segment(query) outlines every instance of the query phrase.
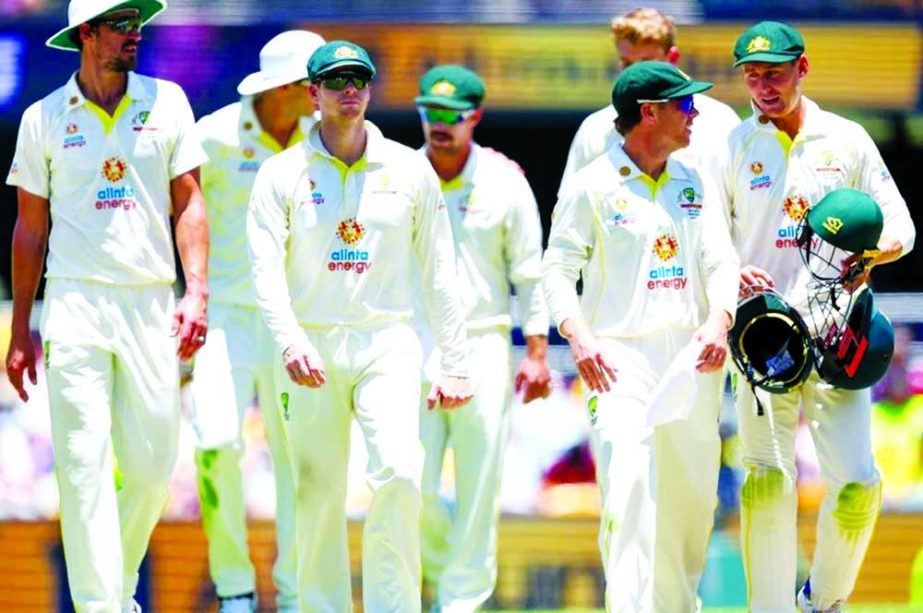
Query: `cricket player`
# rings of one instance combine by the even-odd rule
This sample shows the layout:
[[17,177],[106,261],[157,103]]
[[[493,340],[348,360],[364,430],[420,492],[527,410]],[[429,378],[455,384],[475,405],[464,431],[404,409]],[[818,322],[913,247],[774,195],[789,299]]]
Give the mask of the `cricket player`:
[[[483,114],[484,83],[477,74],[461,66],[441,65],[428,70],[420,80],[420,94],[415,100],[422,121],[426,155],[440,179],[455,242],[457,276],[455,282],[461,296],[468,338],[467,346],[472,365],[471,378],[478,393],[470,404],[454,412],[431,411],[425,406],[430,384],[424,383],[420,430],[424,449],[422,542],[424,577],[435,586],[435,609],[446,611],[475,611],[491,596],[497,579],[497,528],[503,459],[509,435],[509,408],[514,391],[522,391],[525,404],[550,393],[550,374],[546,359],[549,318],[540,285],[542,236],[538,207],[530,187],[519,166],[501,154],[478,145],[472,135]],[[510,297],[510,285],[515,286],[527,351],[514,376],[512,371]],[[438,496],[446,447],[454,449],[456,502],[453,518]],[[431,358],[435,364],[440,354],[436,350]],[[433,348],[424,344],[425,355]]]
[[[556,206],[544,266],[543,284],[551,315],[569,344],[583,383],[597,458],[597,477],[602,499],[600,545],[606,579],[606,610],[629,613],[697,611],[696,592],[713,523],[720,454],[718,419],[728,332],[737,303],[738,261],[709,189],[696,170],[670,155],[688,144],[696,112],[694,95],[710,88],[712,84],[692,80],[669,63],[641,61],[623,71],[613,85],[612,100],[618,115],[616,126],[625,139],[577,173]],[[579,300],[574,286],[582,273],[583,293]]]
[[317,49],[309,61],[310,94],[321,115],[301,144],[267,160],[258,172],[248,212],[247,233],[257,298],[282,358],[277,380],[296,481],[299,607],[303,611],[350,611],[352,604],[346,532],[345,499],[351,416],[357,418],[368,450],[367,481],[374,494],[365,523],[362,561],[365,611],[420,611],[421,575],[419,528],[423,455],[419,437],[420,343],[412,327],[411,270],[419,268],[426,308],[442,354],[441,373],[430,392],[430,405],[454,410],[471,399],[463,315],[455,291],[455,256],[449,223],[437,176],[422,155],[382,136],[364,121],[376,70],[365,49],[346,41],[333,41]]
[[[774,288],[793,306],[807,316],[806,297],[810,273],[801,260],[795,234],[800,219],[829,192],[847,186],[869,194],[881,207],[885,220],[878,253],[868,268],[895,260],[911,250],[916,235],[907,207],[871,138],[860,125],[823,110],[801,93],[801,84],[810,71],[802,35],[789,25],[766,21],[749,28],[735,41],[734,54],[750,96],[754,114],[731,132],[725,167],[718,176],[725,214],[742,263],[741,286],[763,285]],[[811,427],[826,491],[818,516],[817,543],[809,578],[798,594],[798,606],[805,611],[838,611],[851,593],[879,511],[882,488],[870,445],[870,390],[853,391],[833,388],[813,373],[801,388],[777,396],[756,390],[766,415],[758,416],[756,396],[742,381],[734,387],[746,476],[741,495],[741,536],[748,581],[750,609],[755,612],[790,611],[794,602],[797,552],[794,444],[801,406]]]
[[[622,70],[639,61],[665,61],[678,66],[680,55],[673,19],[652,8],[639,8],[612,19],[611,28]],[[695,94],[695,106],[700,113],[694,124],[689,145],[675,154],[676,158],[687,164],[700,166],[699,171],[711,172],[715,157],[715,147],[723,146],[730,131],[740,120],[731,107],[704,94]],[[579,127],[570,148],[558,195],[562,197],[565,184],[575,172],[609,150],[623,138],[613,126],[618,113],[611,104],[586,117]]]
[[246,241],[246,214],[251,188],[260,165],[271,156],[302,141],[302,123],[313,121],[314,104],[307,94],[307,60],[326,41],[312,32],[297,30],[284,32],[271,39],[260,51],[260,70],[246,77],[237,87],[242,99],[201,119],[198,125],[209,161],[201,170],[201,180],[211,222],[209,342],[196,356],[192,383],[194,428],[197,436],[196,460],[203,524],[208,539],[210,572],[223,613],[256,611],[256,573],[248,554],[245,501],[240,464],[243,453],[241,431],[244,413],[256,395],[259,402],[274,469],[276,486],[276,532],[277,556],[272,575],[278,592],[276,604],[279,611],[297,611],[295,536],[294,531],[294,487],[273,380],[276,347],[256,305]]
[[[166,7],[161,0],[71,0],[67,26],[47,41],[49,47],[79,52],[80,66],[65,85],[25,110],[7,183],[18,188],[18,215],[12,243],[13,295],[12,337],[7,360],[9,379],[25,401],[24,375],[36,383],[36,350],[30,338],[29,321],[48,245],[47,278],[41,321],[66,566],[71,596],[77,612],[141,611],[133,597],[149,538],[167,500],[167,488],[177,452],[180,417],[178,360],[189,360],[206,340],[208,231],[205,206],[197,182],[197,168],[206,161],[186,96],[176,84],[135,74],[142,26]],[[185,294],[176,306],[172,285],[176,277],[170,218],[185,277]],[[118,464],[120,486],[117,491],[113,452]]]

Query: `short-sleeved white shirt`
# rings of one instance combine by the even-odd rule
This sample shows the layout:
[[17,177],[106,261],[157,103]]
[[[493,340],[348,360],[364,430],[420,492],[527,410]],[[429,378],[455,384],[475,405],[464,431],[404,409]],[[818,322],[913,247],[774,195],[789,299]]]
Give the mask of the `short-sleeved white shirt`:
[[[210,237],[209,262],[209,300],[215,302],[242,305],[255,305],[255,300],[246,237],[246,215],[251,190],[258,170],[265,160],[285,149],[264,131],[253,108],[253,96],[244,96],[240,101],[226,106],[200,119],[197,125],[209,161],[200,170],[201,185],[208,209]],[[292,146],[302,140],[304,131],[316,119],[313,115],[304,118],[286,146]]]
[[828,193],[839,188],[849,187],[868,193],[881,207],[884,217],[883,235],[900,240],[905,254],[913,248],[915,232],[908,209],[873,141],[859,124],[820,109],[813,101],[805,98],[806,112],[804,126],[793,141],[754,106],[754,114],[732,131],[718,181],[724,212],[743,265],[755,265],[767,271],[773,278],[777,290],[793,305],[805,312],[810,273],[803,264],[797,242],[798,226],[805,213]]
[[193,114],[184,92],[175,83],[129,73],[125,97],[107,127],[80,91],[75,75],[62,87],[28,108],[22,117],[15,155],[6,183],[48,200],[52,219],[46,277],[76,279],[124,285],[172,283],[176,276],[170,218],[172,211],[171,180],[198,167],[207,160],[195,131]]
[[[709,165],[718,147],[723,147],[728,135],[733,128],[740,123],[740,119],[731,107],[715,99],[703,94],[696,94],[693,101],[700,115],[694,119],[689,146],[674,153],[672,157],[688,165],[698,167],[706,172],[711,170]],[[623,137],[615,130],[614,123],[617,113],[611,104],[588,116],[579,127],[570,148],[558,195],[560,197],[563,193],[565,183],[575,172],[623,141]]]

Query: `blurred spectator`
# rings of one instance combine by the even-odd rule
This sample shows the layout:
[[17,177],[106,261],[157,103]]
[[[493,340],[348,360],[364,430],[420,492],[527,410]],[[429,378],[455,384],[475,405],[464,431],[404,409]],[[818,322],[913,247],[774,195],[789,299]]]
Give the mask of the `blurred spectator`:
[[888,373],[876,387],[873,394],[877,400],[872,409],[872,436],[874,452],[883,483],[883,505],[887,508],[918,511],[923,509],[923,390],[919,387],[923,376],[923,363],[913,359],[911,352],[913,337],[913,328],[899,324],[895,329],[895,351]]
[[0,3],[0,16],[21,16],[35,14],[41,12],[50,11],[52,3],[47,0],[3,0]]

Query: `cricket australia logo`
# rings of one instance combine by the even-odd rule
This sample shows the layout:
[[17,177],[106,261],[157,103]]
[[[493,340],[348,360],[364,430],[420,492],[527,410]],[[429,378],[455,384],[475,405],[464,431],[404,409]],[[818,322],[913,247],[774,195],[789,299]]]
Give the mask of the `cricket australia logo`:
[[786,216],[783,220],[782,225],[777,231],[777,235],[775,241],[776,248],[781,249],[798,248],[797,240],[799,225],[809,208],[809,204],[807,199],[800,195],[791,195],[785,199],[783,206],[783,210]]
[[[118,186],[109,185],[97,191],[95,206],[97,210],[115,209],[128,210],[134,209],[138,205],[133,188],[129,185]],[[113,184],[121,182],[125,179],[128,164],[120,158],[113,157],[106,160],[103,164],[101,174],[106,180]]]
[[[370,270],[372,266],[368,251],[358,249],[340,248],[331,252],[328,268],[329,272],[354,272],[358,274],[362,274]],[[337,238],[345,244],[351,247],[361,241],[365,235],[365,227],[354,218],[348,218],[339,222],[336,231]]]
[[150,110],[146,110],[138,113],[132,118],[131,123],[133,131],[139,132],[148,131],[155,131],[156,127],[149,127],[146,125],[150,116]]
[[[650,270],[647,286],[649,290],[667,289],[678,290],[684,289],[688,280],[685,276],[684,266],[674,264],[655,266]],[[653,252],[661,262],[668,262],[677,256],[679,249],[679,243],[676,237],[670,234],[662,234],[653,242]]]
[[771,42],[768,38],[761,36],[757,36],[749,41],[747,48],[747,52],[749,53],[769,51],[771,47]]
[[703,196],[692,187],[685,187],[679,194],[678,199],[678,203],[680,207],[686,214],[689,219],[697,219],[701,213],[702,207],[702,200]]
[[450,97],[454,95],[457,89],[455,85],[446,80],[439,80],[431,88],[430,93],[436,95]]
[[351,47],[343,45],[337,48],[334,53],[334,59],[353,59],[358,58],[358,52]]

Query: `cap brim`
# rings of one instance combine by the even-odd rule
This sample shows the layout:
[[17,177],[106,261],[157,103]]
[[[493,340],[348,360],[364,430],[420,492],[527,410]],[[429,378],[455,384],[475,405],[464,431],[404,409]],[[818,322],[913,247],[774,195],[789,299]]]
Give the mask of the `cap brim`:
[[375,73],[375,69],[367,64],[363,62],[352,59],[344,59],[327,66],[323,71],[315,75],[310,75],[310,79],[318,79],[331,72],[345,68],[354,68],[370,75],[370,77],[374,77]]
[[666,98],[673,100],[686,97],[688,96],[706,91],[712,88],[713,84],[709,82],[697,81],[688,81],[683,87],[672,93]]
[[[166,0],[128,0],[128,1],[116,4],[91,18],[88,21],[107,13],[118,10],[128,8],[138,8],[142,21],[142,25],[146,24],[161,12],[166,9],[167,5]],[[68,51],[79,51],[79,49],[73,42],[70,37],[70,32],[78,27],[79,25],[65,27],[47,40],[45,44],[51,48]]]
[[455,99],[434,95],[421,95],[414,99],[415,105],[430,106],[436,106],[454,110],[470,110],[477,107],[469,101]]
[[740,58],[734,63],[734,67],[737,67],[745,63],[757,62],[774,63],[786,63],[797,59],[801,54],[796,55],[770,52],[756,52],[758,53],[749,54]]
[[306,69],[298,73],[293,72],[288,74],[272,75],[268,75],[262,72],[256,72],[249,75],[242,80],[236,89],[240,95],[253,95],[267,91],[283,85],[289,84],[308,78]]

